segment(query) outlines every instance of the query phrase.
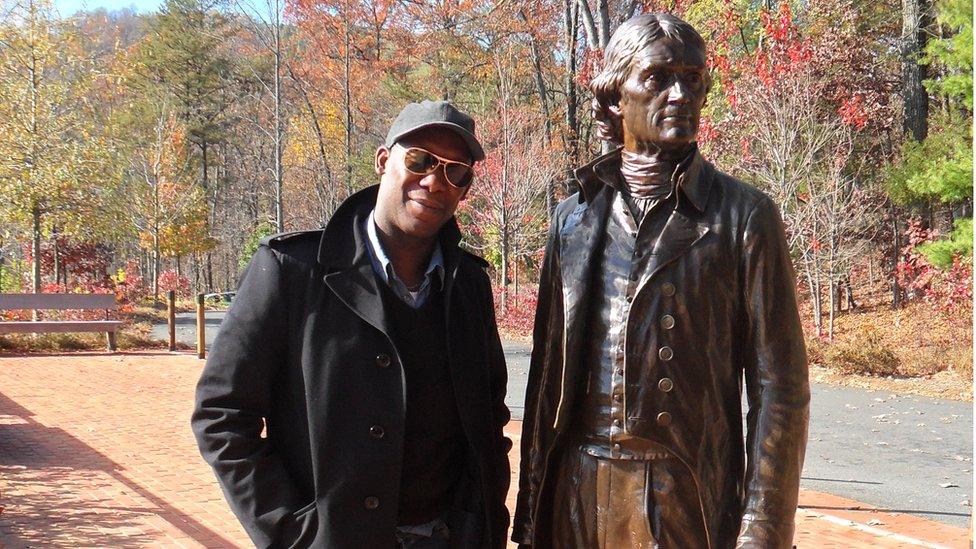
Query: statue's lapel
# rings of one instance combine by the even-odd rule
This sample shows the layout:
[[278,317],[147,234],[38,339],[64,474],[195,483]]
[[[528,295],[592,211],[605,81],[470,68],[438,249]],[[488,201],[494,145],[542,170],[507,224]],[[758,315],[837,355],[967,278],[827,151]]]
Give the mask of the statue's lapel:
[[612,193],[612,189],[604,188],[595,194],[590,201],[580,203],[567,219],[560,233],[560,262],[566,335],[576,333],[574,328],[581,319],[593,273],[598,262],[598,255],[601,250],[610,203],[608,198]]

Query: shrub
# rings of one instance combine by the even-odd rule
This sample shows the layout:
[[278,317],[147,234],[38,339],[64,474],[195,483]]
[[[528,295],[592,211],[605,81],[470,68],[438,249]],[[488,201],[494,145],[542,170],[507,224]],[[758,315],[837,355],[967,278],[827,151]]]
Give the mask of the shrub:
[[190,282],[188,277],[178,274],[173,268],[160,273],[158,283],[161,292],[171,291],[175,291],[178,298],[189,299],[191,295],[190,288]]
[[874,330],[866,330],[852,341],[835,344],[827,349],[825,357],[829,366],[845,374],[858,374],[884,376],[901,375],[899,360],[890,347],[884,343],[879,333]]
[[534,322],[534,318],[537,302],[537,285],[525,285],[518,293],[510,292],[508,296],[508,306],[505,315],[501,314],[501,288],[493,286],[497,322],[499,330],[505,335],[523,338],[531,337]]
[[823,340],[815,336],[806,338],[806,347],[808,363],[812,365],[823,365],[825,361],[825,353],[827,346]]

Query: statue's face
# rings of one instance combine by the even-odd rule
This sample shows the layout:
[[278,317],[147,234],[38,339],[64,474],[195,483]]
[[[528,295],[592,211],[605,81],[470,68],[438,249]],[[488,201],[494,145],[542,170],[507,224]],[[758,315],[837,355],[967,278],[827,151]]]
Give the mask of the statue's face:
[[620,87],[619,105],[624,135],[624,146],[629,150],[640,150],[640,143],[652,143],[662,149],[681,149],[695,141],[699,124],[700,113],[705,101],[707,92],[706,79],[705,52],[694,46],[688,46],[669,37],[663,37],[652,42],[635,54],[630,69],[630,74]]

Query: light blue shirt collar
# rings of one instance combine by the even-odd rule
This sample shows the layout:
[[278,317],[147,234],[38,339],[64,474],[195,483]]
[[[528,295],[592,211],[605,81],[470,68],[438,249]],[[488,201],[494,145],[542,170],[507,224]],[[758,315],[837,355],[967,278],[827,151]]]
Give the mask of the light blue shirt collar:
[[436,243],[421,286],[416,292],[411,292],[397,275],[389,258],[385,252],[378,235],[373,210],[366,219],[366,232],[369,245],[370,256],[374,271],[404,302],[414,308],[422,306],[426,301],[434,284],[438,284],[437,289],[442,289],[444,275],[444,264],[443,253],[439,242]]

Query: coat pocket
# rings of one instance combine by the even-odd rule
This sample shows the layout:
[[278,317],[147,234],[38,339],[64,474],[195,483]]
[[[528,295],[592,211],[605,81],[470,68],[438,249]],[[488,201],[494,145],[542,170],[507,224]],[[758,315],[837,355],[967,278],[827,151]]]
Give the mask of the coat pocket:
[[271,547],[295,549],[310,547],[316,536],[318,523],[317,502],[313,501],[283,518],[276,541]]

